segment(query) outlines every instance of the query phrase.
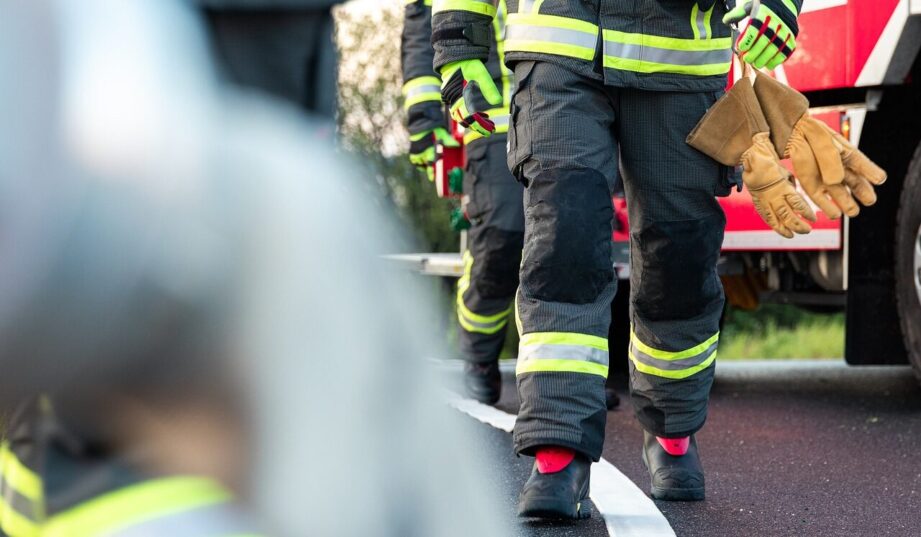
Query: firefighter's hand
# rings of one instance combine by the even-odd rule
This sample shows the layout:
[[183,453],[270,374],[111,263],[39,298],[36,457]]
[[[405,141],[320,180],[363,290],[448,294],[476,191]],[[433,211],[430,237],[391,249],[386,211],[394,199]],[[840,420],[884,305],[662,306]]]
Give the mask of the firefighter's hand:
[[425,131],[410,136],[410,143],[409,158],[411,163],[418,168],[426,170],[428,177],[430,181],[434,180],[434,167],[437,157],[436,146],[440,144],[447,147],[458,147],[459,143],[454,138],[444,127],[439,127],[432,130]]
[[736,43],[736,50],[742,60],[757,68],[773,69],[785,62],[792,54],[796,48],[796,36],[798,35],[797,14],[794,4],[789,0],[764,0],[758,1],[740,0],[735,7],[724,16],[723,23],[733,25],[749,17],[748,23],[740,31],[740,35]]
[[753,144],[742,156],[743,170],[743,182],[751,195],[755,209],[766,223],[779,234],[787,238],[792,238],[794,233],[807,234],[811,231],[811,227],[804,219],[812,222],[816,222],[816,216],[809,205],[795,189],[790,172],[781,166],[776,152],[766,132],[754,135]]
[[495,125],[486,113],[478,110],[478,103],[484,100],[493,108],[502,104],[502,96],[487,69],[481,60],[464,60],[445,65],[441,70],[442,80],[442,99],[449,108],[452,119],[464,126],[484,136],[490,136],[495,130]]

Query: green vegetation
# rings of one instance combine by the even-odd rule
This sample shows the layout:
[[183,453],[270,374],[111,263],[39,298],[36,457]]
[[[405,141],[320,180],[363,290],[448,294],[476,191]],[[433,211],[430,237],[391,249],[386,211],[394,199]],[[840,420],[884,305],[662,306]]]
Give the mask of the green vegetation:
[[843,358],[845,330],[844,316],[840,313],[830,314],[810,313],[794,306],[764,305],[752,312],[730,309],[725,320],[719,352],[719,359],[778,359]]

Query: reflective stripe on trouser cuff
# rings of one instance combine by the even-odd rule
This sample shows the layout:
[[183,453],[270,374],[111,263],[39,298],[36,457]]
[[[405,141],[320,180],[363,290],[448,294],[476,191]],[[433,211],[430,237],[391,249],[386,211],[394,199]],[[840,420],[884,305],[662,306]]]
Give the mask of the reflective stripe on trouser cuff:
[[408,109],[413,106],[422,102],[441,102],[441,82],[439,78],[434,76],[426,76],[413,79],[404,84],[402,91],[404,98],[404,109]]
[[489,335],[494,334],[506,327],[512,308],[510,307],[503,311],[492,315],[482,315],[472,312],[465,304],[463,296],[470,286],[471,276],[474,259],[467,249],[463,254],[464,272],[458,283],[458,287],[456,299],[456,307],[458,319],[463,329],[469,332],[481,333]]
[[8,442],[3,442],[0,446],[0,478],[0,482],[16,491],[16,493],[34,501],[41,501],[43,496],[42,489],[42,482],[38,475],[23,464],[10,449]]
[[[496,129],[492,134],[503,134],[508,132],[510,123],[510,115],[506,109],[494,109],[486,112],[489,116],[489,119],[494,122]],[[467,144],[474,141],[485,137],[473,130],[467,130],[464,136],[464,143]]]
[[134,526],[149,522],[160,517],[174,516],[197,509],[230,501],[230,494],[209,479],[190,477],[172,477],[149,481],[104,494],[50,518],[43,528],[42,537],[97,537],[103,535],[118,535]]
[[516,371],[517,375],[538,372],[584,373],[607,377],[609,356],[607,339],[584,334],[573,333],[541,332],[524,334],[520,341]]
[[649,346],[640,341],[636,334],[631,329],[631,340],[629,350],[629,357],[638,371],[650,375],[673,379],[682,379],[687,378],[709,367],[716,360],[717,354],[719,332],[701,344],[679,352],[663,351]]
[[441,12],[450,11],[465,11],[484,15],[493,18],[496,13],[496,8],[493,4],[493,0],[434,0],[432,4],[432,11],[433,15]]
[[506,52],[528,52],[558,55],[589,61],[594,59],[598,36],[598,26],[578,19],[548,15],[518,13],[509,15],[505,46]]
[[667,73],[703,76],[721,75],[728,73],[731,65],[731,38],[703,39],[681,39],[605,30],[603,34],[604,40],[604,67],[644,73]]
[[0,535],[11,537],[39,537],[39,525],[37,521],[32,520],[7,503],[7,499],[0,495]]

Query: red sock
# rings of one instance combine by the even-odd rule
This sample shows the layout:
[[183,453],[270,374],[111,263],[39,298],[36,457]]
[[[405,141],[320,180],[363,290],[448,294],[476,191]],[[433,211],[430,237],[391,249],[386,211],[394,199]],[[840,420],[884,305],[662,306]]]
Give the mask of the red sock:
[[561,447],[550,446],[539,448],[536,453],[536,460],[538,471],[542,474],[549,474],[558,472],[564,469],[574,460],[575,452],[570,449]]
[[681,456],[686,454],[689,448],[690,441],[690,437],[670,439],[656,437],[659,443],[667,453],[673,456]]

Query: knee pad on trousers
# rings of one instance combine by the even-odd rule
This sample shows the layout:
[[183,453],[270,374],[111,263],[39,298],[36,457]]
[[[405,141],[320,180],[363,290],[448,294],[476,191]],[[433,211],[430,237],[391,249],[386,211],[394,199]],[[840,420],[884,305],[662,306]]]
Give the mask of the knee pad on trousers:
[[725,217],[721,214],[700,220],[653,223],[631,234],[634,272],[631,286],[634,291],[632,308],[643,318],[651,320],[692,318],[701,314],[715,301],[722,299],[722,288],[716,269],[722,242]]
[[471,244],[471,251],[475,260],[472,270],[472,283],[480,296],[485,299],[495,299],[512,297],[517,289],[524,233],[520,232],[507,231],[496,228],[486,228],[476,235],[476,244]]
[[526,220],[525,255],[521,271],[522,284],[534,298],[545,301],[581,304],[593,302],[614,277],[611,254],[613,208],[606,179],[600,172],[588,169],[561,169],[542,172],[531,180],[526,195],[525,216]]

